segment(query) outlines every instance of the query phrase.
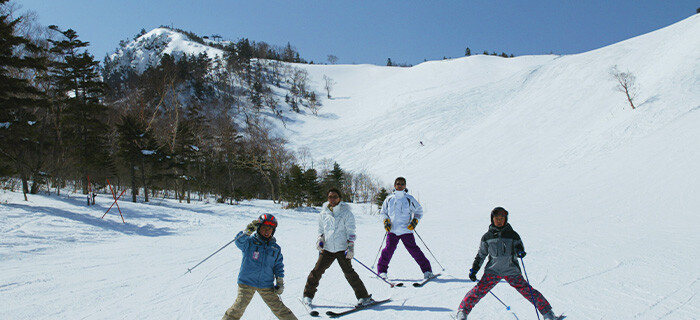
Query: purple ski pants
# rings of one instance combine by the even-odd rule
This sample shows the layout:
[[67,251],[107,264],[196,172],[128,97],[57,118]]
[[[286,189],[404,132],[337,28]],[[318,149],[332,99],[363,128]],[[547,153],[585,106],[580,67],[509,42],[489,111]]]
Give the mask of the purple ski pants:
[[536,303],[535,306],[543,315],[552,309],[549,303],[541,293],[530,286],[526,281],[522,275],[506,276],[498,276],[491,274],[484,274],[477,284],[466,295],[460,304],[459,308],[464,310],[468,315],[475,305],[503,278],[522,295],[529,301],[532,302],[533,295]]
[[419,265],[422,272],[432,271],[430,263],[416,243],[415,238],[413,233],[404,234],[399,236],[393,233],[389,232],[387,236],[385,249],[383,249],[377,265],[378,273],[387,273],[389,263],[397,247],[399,240],[402,241],[405,247],[409,253]]

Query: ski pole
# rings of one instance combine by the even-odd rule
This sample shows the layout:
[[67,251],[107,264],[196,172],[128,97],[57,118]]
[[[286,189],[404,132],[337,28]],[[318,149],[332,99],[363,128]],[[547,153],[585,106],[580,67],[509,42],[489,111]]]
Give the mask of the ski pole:
[[378,277],[380,279],[388,284],[393,288],[395,286],[402,286],[402,283],[397,284],[390,282],[385,279],[381,277],[375,272],[360,261],[357,258],[353,257],[353,261],[354,260]]
[[419,238],[429,252],[437,263],[439,264],[442,269],[442,271],[445,271],[445,269],[439,262],[427,245],[423,240],[421,236],[420,236],[416,230],[413,230],[414,232]]
[[373,269],[376,265],[379,255],[379,254],[381,251],[382,247],[385,242],[386,238],[388,234],[388,232],[385,232],[385,235],[381,243],[377,254],[375,258],[375,260],[372,266]]
[[[507,305],[491,291],[488,292],[493,295],[499,302],[505,306],[507,310],[510,310],[511,307]],[[475,280],[477,281],[477,282],[481,280],[479,279]]]
[[499,302],[505,306],[507,310],[510,310],[510,306],[507,305],[499,298],[491,291],[488,292],[491,293]]
[[533,290],[531,285],[530,285],[529,281],[525,267],[524,262],[522,256],[520,259],[523,266],[523,270],[525,274],[526,280],[530,289],[531,296],[533,304],[535,308],[536,313],[538,320],[539,320],[539,315],[536,302],[534,296]]
[[185,274],[189,273],[198,266],[210,258],[217,253],[222,250],[233,242],[239,238],[237,237],[235,237],[235,238],[219,249],[198,263],[194,266],[190,268],[188,268],[186,273]]

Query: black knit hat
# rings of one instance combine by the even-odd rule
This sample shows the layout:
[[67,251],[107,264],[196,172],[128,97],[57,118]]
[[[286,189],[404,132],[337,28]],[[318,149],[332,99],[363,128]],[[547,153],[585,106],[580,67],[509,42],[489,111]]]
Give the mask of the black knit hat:
[[508,211],[506,210],[502,207],[495,207],[491,212],[491,217],[490,222],[493,223],[493,219],[495,215],[500,214],[504,214],[505,216],[505,223],[508,223]]

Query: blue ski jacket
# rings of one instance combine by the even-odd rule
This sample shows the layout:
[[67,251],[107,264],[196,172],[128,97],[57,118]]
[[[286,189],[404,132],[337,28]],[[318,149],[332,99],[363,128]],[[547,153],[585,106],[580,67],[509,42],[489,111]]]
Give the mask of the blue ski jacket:
[[243,256],[238,277],[238,284],[242,284],[258,288],[270,288],[274,287],[274,281],[276,277],[284,277],[284,270],[283,257],[281,252],[281,248],[276,242],[274,236],[267,240],[262,237],[256,232],[253,236],[249,236],[242,231],[238,233],[235,243],[238,248],[242,250]]

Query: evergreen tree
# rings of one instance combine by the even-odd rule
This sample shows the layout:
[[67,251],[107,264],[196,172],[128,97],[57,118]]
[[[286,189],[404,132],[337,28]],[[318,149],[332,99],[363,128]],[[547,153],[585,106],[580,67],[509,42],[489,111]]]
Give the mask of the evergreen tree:
[[107,130],[105,120],[107,108],[100,102],[104,96],[105,88],[98,71],[99,63],[85,50],[80,49],[87,47],[90,43],[79,40],[76,32],[71,29],[64,31],[55,26],[48,27],[64,36],[65,40],[49,40],[52,45],[50,51],[58,56],[51,69],[51,75],[55,82],[56,103],[62,105],[62,114],[57,114],[58,126],[62,134],[59,138],[58,144],[63,146],[66,153],[73,162],[74,167],[72,171],[78,174],[83,182],[83,193],[87,195],[87,178],[91,171],[103,172],[107,159],[105,137]]
[[282,60],[286,62],[298,62],[294,59],[298,57],[294,54],[296,53],[294,49],[289,42],[288,42],[284,49],[282,56]]
[[288,208],[295,208],[299,207],[303,205],[305,201],[304,179],[304,175],[301,169],[297,164],[293,164],[284,179],[284,185],[282,186],[283,192],[283,196],[287,201],[289,203]]
[[[15,28],[20,19],[10,19],[9,15],[0,15],[0,167],[4,167],[5,171],[15,171],[20,175],[25,201],[29,190],[27,181],[32,173],[29,164],[33,158],[40,157],[41,149],[39,139],[41,129],[46,124],[38,122],[44,119],[40,115],[47,105],[44,95],[27,80],[20,75],[46,69],[45,60],[28,55],[23,56],[17,55],[17,49],[22,48],[29,52],[40,52],[40,48],[32,44],[30,40],[15,34]],[[8,0],[0,0],[0,6],[4,6]]]
[[324,177],[323,186],[324,192],[331,188],[336,188],[340,190],[340,191],[344,193],[344,197],[343,197],[345,201],[349,201],[352,199],[346,191],[345,184],[346,180],[345,173],[340,167],[338,163],[334,161],[333,169]]
[[379,192],[376,196],[376,200],[375,202],[378,206],[379,210],[381,210],[384,201],[388,196],[389,194],[386,189],[382,187]]
[[318,206],[322,205],[325,200],[325,197],[322,190],[321,191],[321,186],[318,180],[317,171],[314,169],[309,169],[304,172],[304,179],[305,185],[304,189],[306,194],[306,200],[307,206]]
[[132,190],[132,201],[137,202],[137,192],[139,185],[137,177],[137,170],[141,171],[141,181],[144,188],[145,196],[147,200],[148,188],[145,179],[147,158],[153,154],[154,150],[150,149],[155,147],[149,132],[146,129],[146,124],[133,115],[126,115],[121,118],[121,123],[117,125],[117,130],[119,135],[118,146],[119,146],[118,153],[127,165],[130,177]]

